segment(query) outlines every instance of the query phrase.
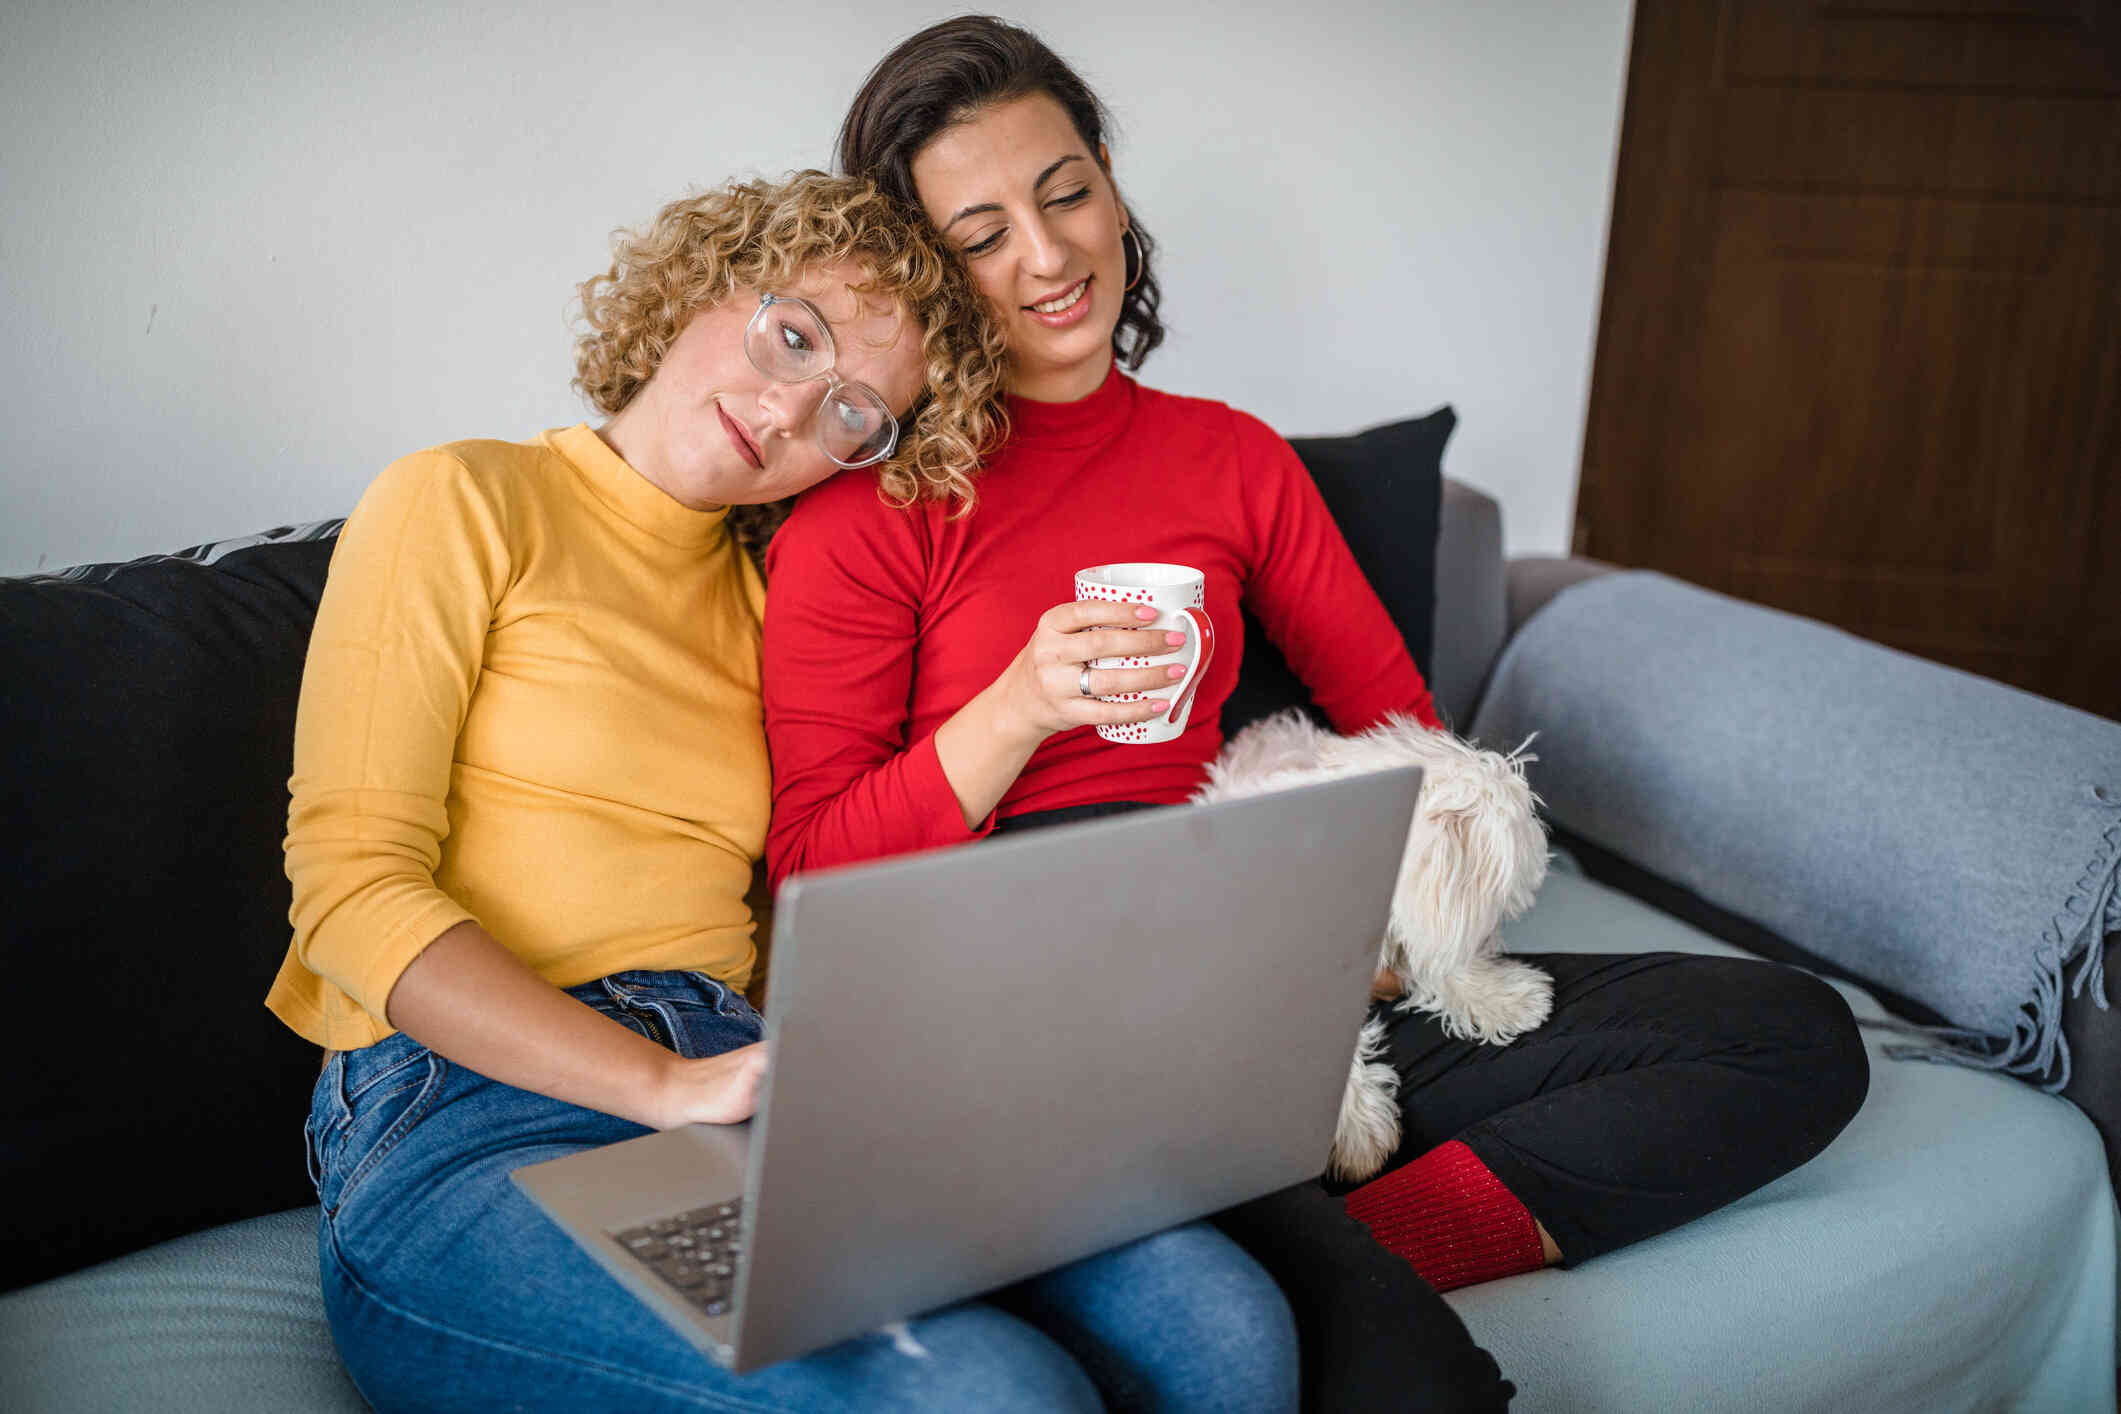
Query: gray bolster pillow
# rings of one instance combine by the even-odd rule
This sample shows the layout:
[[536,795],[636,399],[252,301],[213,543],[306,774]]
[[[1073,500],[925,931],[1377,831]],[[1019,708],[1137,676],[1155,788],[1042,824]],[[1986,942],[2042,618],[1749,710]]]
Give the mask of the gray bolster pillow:
[[2101,973],[2104,936],[2121,930],[2121,724],[1879,646],[1818,623],[1711,593],[1654,573],[1625,571],[1568,588],[1523,625],[1500,659],[1472,730],[1485,745],[1510,748],[1537,731],[1532,782],[1557,824],[1843,968],[1932,1008],[1954,1025],[1956,1058],[2026,1076],[2058,1091],[2070,1078],[2059,1016],[2065,992],[2106,1004]]

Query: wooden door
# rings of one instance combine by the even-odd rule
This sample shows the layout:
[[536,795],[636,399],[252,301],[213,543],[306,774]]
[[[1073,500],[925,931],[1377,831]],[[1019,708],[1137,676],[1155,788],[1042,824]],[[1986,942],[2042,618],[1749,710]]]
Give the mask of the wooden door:
[[1893,646],[2121,719],[2121,36],[2116,0],[1638,0],[1575,538],[1576,553],[1667,572],[1707,587],[1820,619]]

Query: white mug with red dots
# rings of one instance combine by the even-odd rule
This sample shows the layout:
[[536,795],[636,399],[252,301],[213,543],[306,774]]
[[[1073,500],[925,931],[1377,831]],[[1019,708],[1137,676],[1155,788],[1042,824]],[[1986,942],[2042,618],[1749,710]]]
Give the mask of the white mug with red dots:
[[1096,726],[1097,735],[1109,742],[1132,744],[1172,741],[1185,731],[1197,688],[1213,657],[1215,632],[1204,608],[1205,577],[1200,570],[1176,564],[1130,562],[1101,565],[1077,571],[1074,581],[1076,599],[1101,599],[1157,609],[1156,620],[1132,625],[1147,630],[1185,632],[1188,642],[1175,653],[1154,657],[1119,657],[1094,659],[1089,666],[1103,669],[1177,665],[1187,669],[1183,677],[1167,687],[1150,692],[1131,692],[1108,695],[1101,700],[1113,702],[1169,701],[1166,712],[1145,722]]

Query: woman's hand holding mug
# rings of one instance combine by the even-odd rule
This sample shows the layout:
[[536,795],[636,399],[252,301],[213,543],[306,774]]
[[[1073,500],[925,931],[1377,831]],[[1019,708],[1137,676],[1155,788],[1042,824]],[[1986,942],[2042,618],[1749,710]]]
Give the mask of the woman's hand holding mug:
[[[1169,688],[1187,675],[1185,665],[1152,662],[1182,649],[1189,640],[1184,632],[1148,627],[1160,616],[1153,606],[1087,598],[1054,606],[1040,616],[1033,633],[999,682],[1010,716],[1036,741],[1081,725],[1122,726],[1144,723],[1168,710],[1168,702],[1137,695]],[[1091,662],[1101,660],[1134,660],[1131,667],[1092,667]]]
[[1077,599],[1042,613],[1030,638],[997,678],[935,730],[935,755],[968,829],[976,829],[997,807],[1042,742],[1059,732],[1091,724],[1107,742],[1169,741],[1185,731],[1193,698],[1213,655],[1214,633],[1202,606],[1205,579],[1199,570],[1173,565],[1130,563],[1093,567],[1075,575]]
[[1103,655],[1085,664],[1079,689],[1107,696],[1113,702],[1154,707],[1146,717],[1105,719],[1098,724],[1098,735],[1109,742],[1129,744],[1164,742],[1175,739],[1187,729],[1191,705],[1214,656],[1215,630],[1205,610],[1205,574],[1194,567],[1167,563],[1127,562],[1094,566],[1078,571],[1074,577],[1077,600],[1103,600],[1155,611],[1151,624],[1183,647],[1179,666],[1165,671],[1166,680],[1145,688],[1112,680],[1108,687],[1104,674],[1136,669],[1143,660],[1124,654]]

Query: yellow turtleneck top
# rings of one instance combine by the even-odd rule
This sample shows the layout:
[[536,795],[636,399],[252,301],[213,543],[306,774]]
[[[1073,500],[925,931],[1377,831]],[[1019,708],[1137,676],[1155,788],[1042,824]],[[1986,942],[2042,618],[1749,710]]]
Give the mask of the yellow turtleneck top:
[[743,988],[756,958],[746,894],[768,825],[770,774],[762,724],[759,657],[764,585],[715,512],[687,509],[631,468],[586,425],[523,443],[459,442],[398,460],[368,490],[340,534],[308,651],[296,726],[286,869],[293,886],[291,947],[265,1002],[289,1027],[327,1048],[356,1049],[392,1034],[383,1012],[393,984],[422,949],[454,924],[472,918],[549,981],[564,987],[624,969],[696,969]]

